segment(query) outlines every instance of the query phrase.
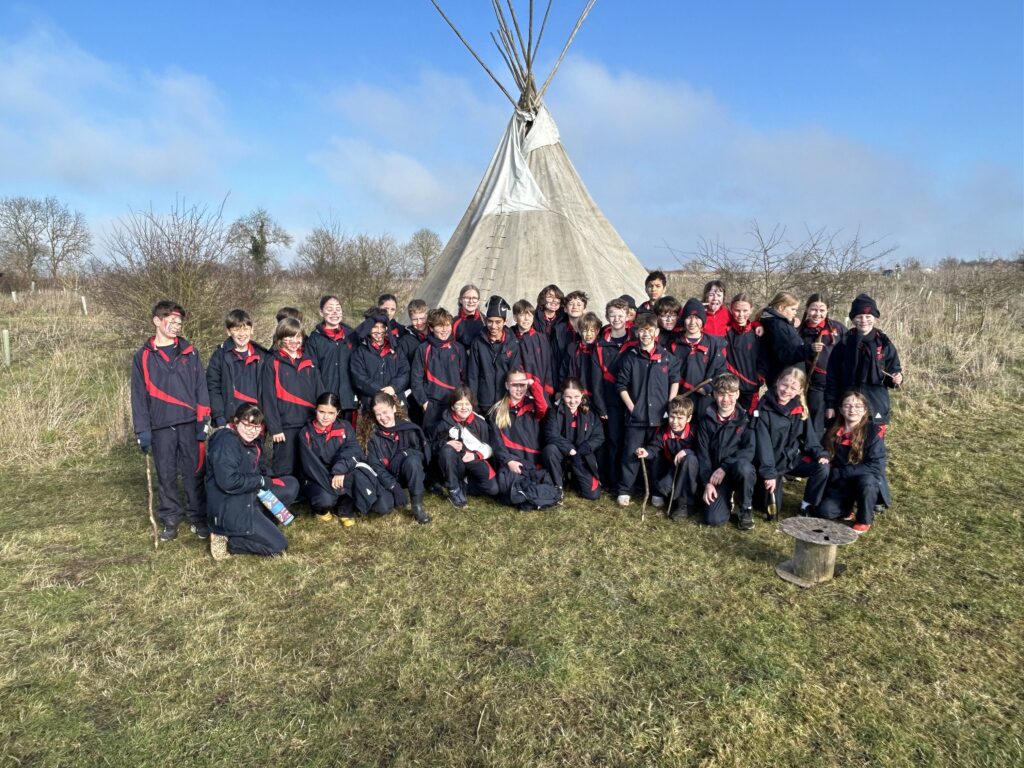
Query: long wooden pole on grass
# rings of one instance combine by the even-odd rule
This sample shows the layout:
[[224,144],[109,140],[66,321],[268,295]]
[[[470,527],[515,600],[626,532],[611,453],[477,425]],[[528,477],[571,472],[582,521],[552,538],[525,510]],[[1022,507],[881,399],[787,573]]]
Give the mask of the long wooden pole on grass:
[[2,329],[2,345],[3,359],[6,367],[11,368],[11,350],[10,333],[9,329]]

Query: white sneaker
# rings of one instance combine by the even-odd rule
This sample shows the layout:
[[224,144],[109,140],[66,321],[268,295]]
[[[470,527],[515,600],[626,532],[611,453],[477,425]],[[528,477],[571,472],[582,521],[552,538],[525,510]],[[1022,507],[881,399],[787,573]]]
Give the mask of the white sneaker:
[[617,495],[616,502],[620,507],[625,507],[629,506],[630,502],[630,496],[625,494],[621,495]]
[[651,496],[650,500],[653,507],[658,508],[663,508],[665,504],[665,500],[664,497],[659,496]]

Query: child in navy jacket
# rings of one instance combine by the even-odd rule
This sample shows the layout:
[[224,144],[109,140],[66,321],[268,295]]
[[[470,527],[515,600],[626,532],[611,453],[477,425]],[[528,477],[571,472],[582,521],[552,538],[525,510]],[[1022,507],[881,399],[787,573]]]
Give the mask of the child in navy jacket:
[[739,394],[739,381],[734,375],[726,373],[716,379],[713,386],[714,405],[707,408],[699,421],[697,431],[697,452],[699,463],[699,481],[704,489],[702,497],[705,505],[704,520],[706,525],[719,526],[729,521],[731,506],[730,498],[735,494],[740,504],[737,526],[741,531],[753,529],[752,501],[756,472],[752,462],[755,456],[755,435],[748,417],[737,405]]
[[799,329],[799,333],[803,341],[811,345],[811,357],[808,362],[809,384],[806,395],[814,429],[820,440],[823,436],[826,427],[825,418],[824,392],[829,359],[833,350],[845,337],[847,330],[844,325],[828,316],[829,306],[824,294],[815,293],[808,296],[805,312]]
[[608,323],[599,333],[594,345],[593,361],[597,365],[592,403],[605,428],[605,442],[600,453],[600,476],[605,488],[614,489],[618,487],[619,472],[625,423],[625,408],[617,389],[618,360],[627,348],[636,344],[630,337],[627,327],[628,305],[623,299],[613,299],[606,304],[605,316]]
[[443,307],[429,311],[427,323],[431,332],[419,347],[412,363],[411,380],[412,398],[420,405],[423,415],[423,429],[431,434],[433,425],[444,413],[450,394],[466,382],[467,360],[465,348],[454,338],[452,316]]
[[513,305],[513,315],[516,322],[514,333],[519,345],[520,362],[523,368],[530,377],[537,379],[541,382],[546,397],[551,400],[554,394],[554,374],[551,367],[552,357],[549,336],[534,327],[535,319],[535,309],[529,301],[521,300]]
[[448,407],[440,419],[435,423],[432,438],[433,452],[442,475],[447,498],[455,508],[467,507],[466,486],[471,494],[494,496],[499,492],[497,474],[489,461],[493,454],[490,429],[485,417],[476,412],[474,395],[467,386],[459,386],[451,394]]
[[651,475],[652,505],[658,508],[665,506],[667,496],[671,501],[667,514],[672,521],[683,521],[692,513],[696,495],[699,463],[695,451],[695,432],[691,423],[694,406],[690,398],[677,396],[667,404],[667,418],[665,424],[655,432],[654,436],[644,451],[644,457],[654,460]]
[[760,351],[759,323],[750,322],[752,303],[749,296],[743,292],[733,298],[729,307],[730,319],[725,336],[727,349],[726,370],[736,376],[740,382],[740,392],[739,405],[748,415],[753,413],[757,406],[760,386],[764,383],[766,374],[763,357]]
[[597,452],[604,440],[603,430],[599,418],[591,411],[581,380],[569,377],[562,385],[560,404],[548,413],[545,423],[545,444],[542,454],[543,465],[557,487],[563,489],[566,468],[570,471],[578,492],[584,499],[595,500],[599,498],[601,485],[598,474]]
[[387,332],[389,321],[386,314],[374,308],[368,312],[366,317],[356,330],[356,334],[362,341],[353,348],[350,369],[353,385],[359,397],[363,412],[369,414],[374,396],[379,392],[391,393],[404,408],[406,391],[410,383],[409,365],[404,355],[399,354],[391,344],[391,337]]
[[325,295],[320,300],[320,312],[322,320],[307,338],[305,344],[306,351],[315,364],[319,372],[324,391],[338,395],[342,416],[351,422],[358,407],[358,400],[350,378],[350,360],[352,348],[358,342],[353,329],[343,323],[343,310],[339,299],[333,295]]
[[[185,312],[176,302],[164,300],[153,306],[152,317],[155,333],[134,355],[131,379],[131,400],[133,427],[142,452],[147,454],[152,450],[159,487],[159,518],[162,524],[160,540],[174,540],[180,520],[186,513],[195,534],[204,540],[209,535],[202,475],[205,457],[205,443],[210,411],[207,383],[202,361],[193,345],[179,336]],[[183,511],[177,488],[179,473],[185,490],[187,510]]]
[[506,314],[510,307],[501,296],[491,296],[487,305],[484,331],[473,340],[468,351],[468,369],[467,384],[475,394],[480,408],[486,413],[504,394],[504,384],[508,371],[521,366],[519,345],[511,331],[506,326]]
[[217,427],[224,427],[232,417],[242,403],[258,404],[262,385],[262,374],[263,364],[269,353],[265,348],[251,341],[253,326],[249,313],[241,309],[234,309],[226,314],[225,323],[228,339],[214,351],[208,363],[206,372],[210,401],[212,422]]
[[696,413],[702,413],[711,402],[711,382],[720,374],[726,372],[726,340],[719,336],[712,336],[702,331],[706,317],[703,304],[696,299],[689,299],[683,307],[681,314],[683,329],[682,335],[677,337],[672,347],[672,352],[680,359],[680,391],[684,393],[690,392],[694,402]]
[[407,499],[403,487],[408,490],[413,517],[420,524],[429,524],[431,520],[424,507],[425,473],[430,457],[430,449],[421,428],[399,415],[399,400],[388,392],[378,392],[372,399],[372,421],[368,419],[366,423],[371,425],[366,452],[369,464],[377,475],[380,490],[374,511],[380,514],[388,514],[396,507],[406,504]]

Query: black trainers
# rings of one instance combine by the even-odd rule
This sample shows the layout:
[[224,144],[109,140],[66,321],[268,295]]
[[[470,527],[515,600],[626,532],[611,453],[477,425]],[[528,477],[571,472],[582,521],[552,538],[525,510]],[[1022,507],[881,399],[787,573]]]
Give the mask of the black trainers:
[[192,523],[190,526],[190,531],[198,537],[199,539],[204,540],[208,539],[210,535],[210,530],[207,524],[203,523]]
[[422,497],[413,497],[411,501],[411,507],[413,515],[417,522],[422,525],[429,524],[432,519],[423,507]]
[[753,512],[751,508],[743,508],[739,512],[737,526],[740,531],[748,531],[754,529]]
[[691,514],[691,508],[679,503],[674,503],[673,508],[669,515],[669,519],[675,522],[681,522],[686,520]]
[[164,541],[169,541],[175,539],[177,536],[177,526],[169,524],[165,524],[159,534],[159,540]]
[[445,494],[449,502],[456,508],[464,508],[469,504],[461,487],[455,489],[447,490],[446,489]]

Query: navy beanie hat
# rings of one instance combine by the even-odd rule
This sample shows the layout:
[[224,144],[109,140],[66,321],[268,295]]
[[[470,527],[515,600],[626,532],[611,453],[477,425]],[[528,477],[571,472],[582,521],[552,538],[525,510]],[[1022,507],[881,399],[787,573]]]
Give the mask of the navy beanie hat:
[[697,316],[701,321],[703,326],[706,322],[706,310],[702,302],[695,298],[689,298],[686,302],[682,309],[680,316],[680,321],[684,321],[691,316]]
[[853,300],[848,318],[852,320],[855,316],[863,314],[870,314],[880,319],[880,313],[876,303],[870,296],[865,293],[861,293]]

